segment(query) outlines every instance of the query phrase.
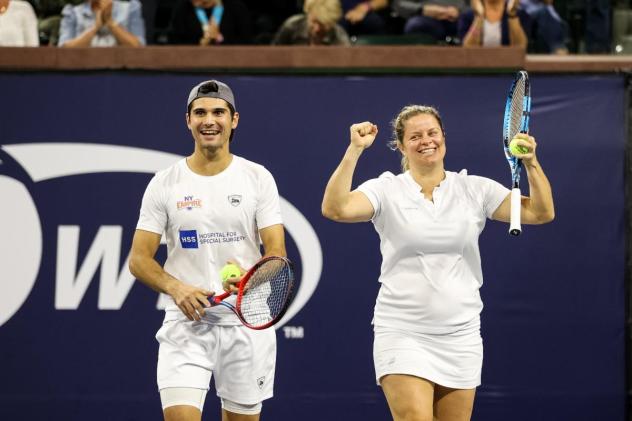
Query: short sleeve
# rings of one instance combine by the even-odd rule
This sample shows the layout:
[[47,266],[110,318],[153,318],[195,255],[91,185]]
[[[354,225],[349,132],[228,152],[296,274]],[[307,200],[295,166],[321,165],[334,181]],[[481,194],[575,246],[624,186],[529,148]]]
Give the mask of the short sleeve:
[[377,178],[369,180],[361,184],[356,190],[365,194],[372,205],[374,210],[374,213],[372,219],[374,220],[380,216],[382,212],[384,200],[384,192],[387,185],[395,176],[389,172],[385,172]]
[[258,200],[256,212],[256,221],[258,229],[262,229],[274,225],[283,223],[282,220],[280,208],[280,199],[275,181],[271,173],[263,168],[259,176],[259,185]]
[[493,214],[498,208],[506,197],[510,194],[510,190],[501,184],[488,178],[476,176],[470,176],[470,178],[474,193],[476,199],[487,218],[491,219]]
[[168,221],[168,216],[164,198],[165,192],[158,177],[154,176],[147,187],[142,200],[139,219],[136,228],[139,229],[152,232],[159,234],[163,234],[166,229]]

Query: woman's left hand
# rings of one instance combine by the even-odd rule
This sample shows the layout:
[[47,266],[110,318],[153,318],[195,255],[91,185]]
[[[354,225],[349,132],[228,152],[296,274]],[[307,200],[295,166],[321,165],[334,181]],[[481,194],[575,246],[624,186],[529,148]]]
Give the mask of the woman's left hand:
[[537,144],[534,137],[524,133],[519,133],[513,138],[517,140],[517,144],[524,147],[528,148],[530,150],[526,153],[522,154],[515,154],[515,156],[523,161],[523,163],[529,165],[535,162],[537,162],[536,153]]

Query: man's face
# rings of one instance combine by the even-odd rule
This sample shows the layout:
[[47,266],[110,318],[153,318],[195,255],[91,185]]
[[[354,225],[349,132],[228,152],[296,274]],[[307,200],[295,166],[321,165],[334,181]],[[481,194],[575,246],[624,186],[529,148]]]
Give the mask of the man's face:
[[232,118],[230,112],[228,105],[224,100],[216,98],[199,98],[193,101],[190,112],[187,116],[187,125],[192,134],[196,144],[196,148],[216,150],[227,148],[232,130],[237,128],[239,116],[236,112]]

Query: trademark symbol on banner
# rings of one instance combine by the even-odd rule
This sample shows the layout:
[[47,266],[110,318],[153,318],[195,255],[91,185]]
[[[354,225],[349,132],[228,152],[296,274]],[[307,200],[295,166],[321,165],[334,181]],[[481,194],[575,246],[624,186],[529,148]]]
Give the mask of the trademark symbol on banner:
[[285,338],[290,339],[300,339],[304,338],[304,330],[302,326],[284,326],[283,329],[284,334]]

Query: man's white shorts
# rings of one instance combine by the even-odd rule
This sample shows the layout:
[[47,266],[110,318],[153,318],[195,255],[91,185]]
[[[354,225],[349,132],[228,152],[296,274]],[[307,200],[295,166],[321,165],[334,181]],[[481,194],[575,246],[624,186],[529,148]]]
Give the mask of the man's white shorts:
[[168,311],[163,324],[155,336],[160,345],[157,372],[158,388],[183,387],[208,389],[211,377],[215,375],[215,385],[218,397],[243,404],[255,404],[272,397],[274,380],[276,356],[276,336],[273,328],[257,331],[239,325],[233,326],[219,326],[203,321],[190,321],[182,315],[171,315]]

